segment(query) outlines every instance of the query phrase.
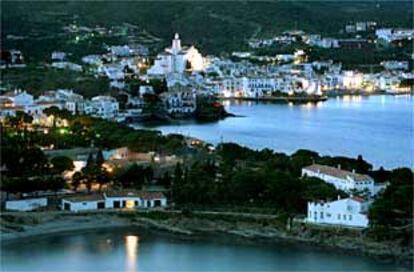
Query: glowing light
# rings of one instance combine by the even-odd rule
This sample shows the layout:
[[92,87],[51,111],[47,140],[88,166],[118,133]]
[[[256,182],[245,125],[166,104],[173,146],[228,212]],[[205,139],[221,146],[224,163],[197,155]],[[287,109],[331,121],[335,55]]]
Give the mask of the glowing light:
[[139,240],[138,236],[129,235],[125,237],[125,241],[126,259],[126,271],[130,272],[134,272],[137,271],[137,265],[138,245],[138,240]]
[[106,163],[103,163],[102,167],[109,173],[112,173],[114,170],[113,166],[110,165]]
[[133,200],[127,200],[126,203],[126,208],[129,209],[133,209],[135,206],[135,201]]

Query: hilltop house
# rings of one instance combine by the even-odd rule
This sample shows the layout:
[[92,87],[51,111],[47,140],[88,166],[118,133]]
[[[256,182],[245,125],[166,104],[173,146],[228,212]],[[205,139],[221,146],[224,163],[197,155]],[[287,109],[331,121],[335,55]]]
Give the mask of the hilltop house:
[[338,200],[329,202],[308,202],[307,216],[305,220],[306,222],[316,224],[324,224],[341,226],[354,227],[359,227],[364,228],[368,226],[369,221],[366,213],[370,203],[359,197],[352,197],[344,199],[340,199],[338,196]]
[[338,189],[342,190],[346,192],[359,191],[367,191],[371,195],[375,195],[377,191],[375,187],[373,179],[367,175],[359,174],[354,171],[350,172],[351,171],[342,170],[339,165],[338,168],[333,167],[324,165],[314,164],[309,166],[302,168],[302,176],[316,177],[321,179],[330,184],[334,185]]

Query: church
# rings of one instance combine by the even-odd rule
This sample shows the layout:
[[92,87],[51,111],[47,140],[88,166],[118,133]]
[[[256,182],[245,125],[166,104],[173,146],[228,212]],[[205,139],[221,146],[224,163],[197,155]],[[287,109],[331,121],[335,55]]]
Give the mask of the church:
[[172,42],[172,46],[165,49],[165,51],[157,55],[153,65],[146,73],[150,76],[165,76],[170,74],[174,74],[176,75],[184,73],[186,70],[191,71],[202,71],[204,68],[204,61],[202,56],[199,52],[194,46],[188,47],[181,47],[181,41],[178,34],[176,33]]

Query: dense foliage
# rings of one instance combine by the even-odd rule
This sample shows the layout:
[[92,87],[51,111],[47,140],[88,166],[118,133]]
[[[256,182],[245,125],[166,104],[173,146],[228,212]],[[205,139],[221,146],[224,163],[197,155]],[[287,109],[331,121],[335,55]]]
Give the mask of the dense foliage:
[[[205,53],[218,54],[223,51],[241,50],[245,40],[253,36],[267,36],[291,29],[302,29],[311,33],[321,33],[327,35],[337,35],[347,22],[354,21],[375,21],[381,26],[410,27],[412,23],[412,10],[410,1],[355,1],[268,1],[258,2],[240,1],[214,2],[186,1],[178,2],[130,1],[124,2],[106,1],[98,2],[60,1],[56,2],[28,1],[1,1],[3,13],[2,21],[5,31],[1,34],[4,47],[15,48],[17,43],[28,59],[47,59],[52,51],[57,49],[72,52],[75,58],[81,54],[100,53],[103,41],[99,37],[70,43],[59,36],[50,35],[53,33],[61,33],[63,26],[73,23],[89,26],[112,26],[121,25],[126,22],[137,26],[163,39],[160,48],[168,44],[174,32],[182,34],[184,43],[196,44]],[[31,36],[34,38],[14,41],[5,38],[9,34],[24,36]],[[123,37],[114,37],[104,42],[108,44],[124,43]]]

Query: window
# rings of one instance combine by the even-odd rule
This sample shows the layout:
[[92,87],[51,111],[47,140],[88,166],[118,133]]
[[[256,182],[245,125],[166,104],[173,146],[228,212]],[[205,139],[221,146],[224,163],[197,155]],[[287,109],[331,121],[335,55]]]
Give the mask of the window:
[[349,215],[348,217],[349,221],[352,221],[352,215]]
[[343,218],[343,220],[346,220],[346,215],[344,213]]
[[323,219],[324,217],[324,213],[322,212],[320,212],[320,218]]
[[85,202],[83,202],[82,205],[84,205],[84,206],[88,204]]
[[329,213],[326,214],[327,217],[331,217],[331,214]]
[[341,217],[339,213],[337,216],[338,221],[339,220],[340,220]]

